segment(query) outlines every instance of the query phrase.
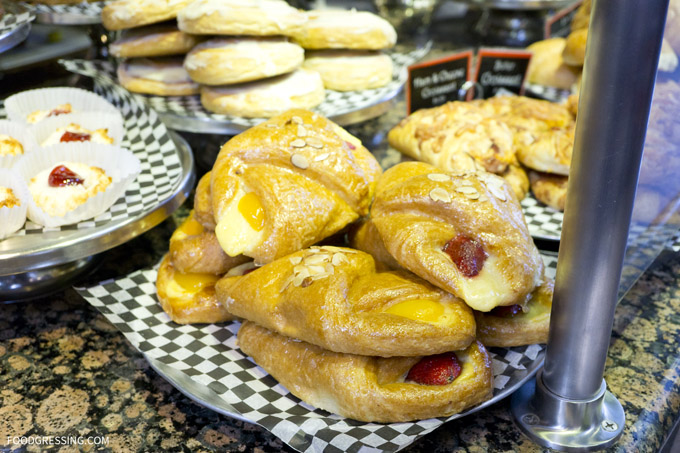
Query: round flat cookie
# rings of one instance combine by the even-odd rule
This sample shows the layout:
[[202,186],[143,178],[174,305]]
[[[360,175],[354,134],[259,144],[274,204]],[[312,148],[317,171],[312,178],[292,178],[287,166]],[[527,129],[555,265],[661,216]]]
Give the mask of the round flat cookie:
[[370,51],[334,50],[323,50],[319,51],[308,51],[303,66],[320,73],[325,87],[332,90],[343,91],[348,91],[378,88],[387,84],[392,80],[393,63],[390,57],[382,53]]
[[179,31],[175,25],[163,24],[165,25],[154,25],[126,30],[123,32],[121,37],[112,43],[109,47],[110,52],[113,56],[121,58],[148,57],[175,55],[185,54],[198,44],[202,39],[198,37]]
[[106,5],[102,11],[102,23],[105,28],[109,30],[120,30],[130,28],[161,22],[175,18],[180,10],[184,9],[192,0],[117,0]]
[[117,72],[119,83],[131,92],[164,96],[176,96],[196,94],[199,92],[199,85],[191,80],[183,65],[183,58],[170,58],[151,59],[147,58],[126,60],[119,65]]

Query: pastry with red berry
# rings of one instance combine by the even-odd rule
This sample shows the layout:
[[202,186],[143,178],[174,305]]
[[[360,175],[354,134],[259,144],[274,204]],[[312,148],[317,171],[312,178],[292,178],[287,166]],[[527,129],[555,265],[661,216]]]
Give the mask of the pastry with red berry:
[[114,138],[108,135],[108,128],[102,128],[94,130],[90,130],[75,123],[71,123],[65,126],[55,129],[41,144],[41,146],[45,147],[61,143],[88,142],[103,144],[114,144]]
[[57,106],[51,109],[47,110],[36,110],[32,112],[26,117],[26,121],[31,124],[38,123],[46,118],[73,113],[73,109],[70,103],[65,103]]
[[345,417],[367,422],[391,423],[450,416],[488,400],[493,393],[493,377],[490,355],[480,342],[473,342],[466,348],[453,352],[449,351],[434,356],[396,357],[387,358],[332,352],[296,339],[275,333],[246,320],[238,331],[239,347],[293,394],[311,405]]
[[463,301],[406,272],[376,272],[374,259],[364,252],[340,247],[323,246],[305,249],[260,267],[244,276],[221,279],[216,285],[217,296],[229,312],[239,317],[250,320],[277,333],[308,342],[328,350],[345,353],[388,357],[429,355],[467,348],[474,339],[475,325],[472,311]]

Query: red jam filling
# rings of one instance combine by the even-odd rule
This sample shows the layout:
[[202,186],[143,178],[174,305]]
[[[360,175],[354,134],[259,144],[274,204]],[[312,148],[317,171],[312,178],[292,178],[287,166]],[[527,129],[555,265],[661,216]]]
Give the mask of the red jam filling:
[[507,318],[516,316],[523,313],[522,307],[518,304],[507,306],[499,306],[490,311],[490,314],[494,316]]
[[463,275],[467,277],[474,277],[480,273],[487,257],[487,255],[483,248],[481,243],[464,235],[460,234],[447,242],[443,248],[443,251],[448,254]]
[[55,108],[48,114],[48,117],[62,115],[60,114],[65,114],[70,113],[70,110]]
[[54,168],[50,174],[48,179],[48,183],[50,187],[58,187],[71,186],[83,184],[84,179],[63,165],[61,165]]
[[90,141],[91,135],[86,133],[80,133],[67,131],[61,136],[60,142],[77,142]]
[[347,141],[344,142],[348,145],[347,146],[352,150],[355,150],[356,148],[353,144]]
[[406,381],[411,381],[423,385],[447,385],[457,378],[462,373],[462,367],[455,353],[450,352],[432,356],[424,357],[410,369],[406,377]]

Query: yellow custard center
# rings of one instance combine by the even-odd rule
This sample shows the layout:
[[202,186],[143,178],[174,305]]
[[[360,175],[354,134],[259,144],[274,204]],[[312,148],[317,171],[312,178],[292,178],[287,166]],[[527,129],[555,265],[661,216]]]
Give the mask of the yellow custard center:
[[192,217],[190,217],[180,226],[180,231],[188,236],[192,236],[200,234],[204,231],[203,226],[196,220]]
[[239,202],[238,209],[241,214],[255,231],[260,231],[264,228],[265,216],[263,207],[258,197],[254,192],[249,192],[244,195]]
[[208,286],[213,285],[219,280],[219,276],[205,273],[175,273],[174,278],[175,282],[186,291],[195,293]]
[[440,303],[435,301],[423,299],[412,299],[396,303],[390,307],[384,312],[407,318],[420,321],[433,323],[438,322],[445,312],[444,306]]

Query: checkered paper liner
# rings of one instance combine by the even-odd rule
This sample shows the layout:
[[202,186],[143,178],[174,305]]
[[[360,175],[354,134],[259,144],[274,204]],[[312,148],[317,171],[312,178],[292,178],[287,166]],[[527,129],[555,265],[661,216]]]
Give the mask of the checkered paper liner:
[[[374,89],[366,90],[343,92],[327,90],[325,100],[313,110],[329,119],[368,108],[392,98],[398,94],[407,79],[407,73],[406,68],[426,55],[430,48],[429,44],[424,47],[408,51],[397,51],[387,52],[393,60],[393,80],[386,86]],[[134,95],[144,101],[161,115],[171,115],[183,118],[189,118],[219,124],[225,124],[234,129],[244,130],[262,122],[264,118],[245,118],[212,113],[206,110],[201,104],[199,95],[166,97],[141,95]],[[110,62],[96,61],[72,60],[62,62],[67,70],[94,78],[98,85],[105,87],[118,84],[113,66]]]
[[[127,218],[133,218],[155,207],[170,196],[180,182],[182,171],[179,154],[165,126],[154,111],[132,98],[127,91],[121,88],[113,87],[101,94],[110,102],[118,108],[124,119],[125,134],[120,146],[130,150],[140,160],[142,171],[135,181],[128,187],[124,196],[120,198],[105,212],[94,218],[71,225],[49,228],[27,221],[24,227],[12,235],[39,234],[48,231],[76,231],[81,229],[101,226],[113,221],[121,221]],[[0,119],[4,119],[7,114],[0,103]]]
[[[295,449],[306,452],[337,451],[397,451],[450,420],[460,417],[499,401],[528,380],[543,362],[545,345],[537,345],[509,348],[492,348],[494,380],[494,397],[478,407],[452,417],[405,423],[379,424],[354,421],[315,408],[301,401],[290,393],[240,351],[235,338],[240,324],[236,322],[206,325],[179,325],[171,321],[157,302],[155,284],[158,267],[141,270],[118,279],[87,288],[76,288],[78,292],[124,334],[129,341],[153,363],[158,362],[171,369],[173,374],[210,390],[215,397],[205,403],[233,417],[261,425]],[[556,256],[547,254],[544,258],[548,275],[554,278],[557,260]],[[177,378],[174,383],[185,393],[200,401],[200,396],[192,393],[189,386],[182,387]]]
[[528,226],[529,231],[532,237],[537,239],[559,241],[561,236],[563,217],[563,213],[545,205],[537,200],[530,192],[521,202],[521,206]]
[[525,95],[527,96],[534,97],[558,103],[564,102],[572,93],[570,90],[561,89],[547,86],[529,83],[525,83]]
[[5,15],[0,18],[0,38],[35,19],[35,11],[30,5],[14,3],[10,2],[3,3],[5,10]]
[[680,252],[680,232],[679,230],[669,242],[668,244],[668,248],[669,248],[676,252]]
[[62,19],[58,22],[62,24],[67,23],[69,18],[76,18],[75,23],[86,23],[90,24],[101,23],[101,14],[102,10],[107,3],[103,1],[89,2],[84,1],[77,4],[61,4],[57,5],[37,4],[35,6],[36,12],[39,17],[45,15],[51,18],[58,17]]

